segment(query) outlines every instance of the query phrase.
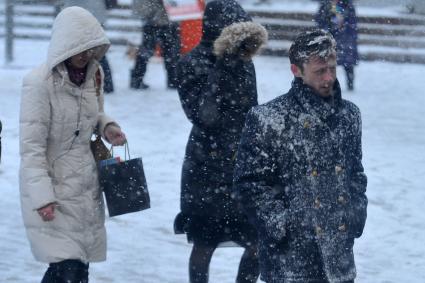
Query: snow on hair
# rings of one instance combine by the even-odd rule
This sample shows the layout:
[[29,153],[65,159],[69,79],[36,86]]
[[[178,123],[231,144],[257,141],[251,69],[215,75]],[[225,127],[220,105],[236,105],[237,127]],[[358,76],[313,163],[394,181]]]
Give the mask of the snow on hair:
[[321,58],[327,58],[332,55],[336,53],[336,42],[332,35],[328,32],[324,30],[318,29],[313,30],[301,33],[295,40],[290,49],[290,58],[291,62],[297,65],[307,61],[312,56],[317,56]]

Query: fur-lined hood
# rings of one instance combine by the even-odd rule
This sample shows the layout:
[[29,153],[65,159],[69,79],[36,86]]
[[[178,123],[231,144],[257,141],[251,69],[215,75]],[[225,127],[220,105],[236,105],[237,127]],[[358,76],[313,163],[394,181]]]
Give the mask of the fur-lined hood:
[[237,55],[243,59],[251,59],[266,42],[268,38],[268,34],[265,28],[260,24],[252,22],[242,22],[238,23],[235,23],[223,29],[218,39],[214,43],[214,54],[220,58],[227,54],[232,54]]

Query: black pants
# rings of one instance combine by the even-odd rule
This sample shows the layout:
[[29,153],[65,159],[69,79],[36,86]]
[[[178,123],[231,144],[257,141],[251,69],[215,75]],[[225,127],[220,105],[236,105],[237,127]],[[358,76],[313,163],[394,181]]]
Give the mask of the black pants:
[[44,276],[41,283],[88,283],[88,274],[89,264],[85,264],[78,260],[66,260],[56,263],[51,263]]
[[177,23],[170,23],[169,25],[163,26],[157,26],[146,24],[143,27],[143,38],[136,59],[135,66],[131,73],[132,87],[137,88],[143,81],[149,59],[154,55],[156,45],[158,44],[161,48],[165,66],[167,73],[167,85],[170,87],[176,87],[177,82],[176,75],[176,65],[179,58],[180,48],[179,27]]
[[109,63],[107,59],[106,54],[99,62],[102,67],[105,76],[104,81],[104,87],[103,89],[105,93],[110,93],[114,91],[114,87],[113,82],[112,75]]
[[346,73],[347,82],[347,86],[349,90],[353,90],[354,88],[354,65],[344,65],[344,69]]

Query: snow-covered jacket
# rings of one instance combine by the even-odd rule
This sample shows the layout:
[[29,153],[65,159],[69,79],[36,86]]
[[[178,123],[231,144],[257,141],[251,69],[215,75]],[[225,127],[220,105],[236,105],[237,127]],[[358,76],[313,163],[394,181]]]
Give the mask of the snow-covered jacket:
[[[232,55],[217,54],[226,50],[236,49],[240,44],[240,38],[236,35],[245,24],[250,25],[250,31],[243,34],[247,37],[255,28],[255,23],[238,23],[250,21],[249,17],[236,1],[214,1],[209,4],[204,15],[204,33],[201,43],[186,56],[182,58],[177,67],[179,79],[178,91],[183,109],[187,117],[193,125],[187,144],[185,158],[182,171],[181,196],[181,207],[183,214],[208,215],[219,218],[226,214],[232,214],[235,207],[232,203],[229,189],[232,185],[234,160],[245,118],[251,107],[257,105],[257,94],[255,68],[251,60],[242,60],[235,50]],[[226,26],[230,26],[234,23],[242,24],[234,26],[219,40],[217,38]],[[220,43],[214,51],[213,41]],[[230,40],[221,40],[226,38]]]
[[359,109],[353,104],[341,98],[339,83],[335,83],[333,104],[326,102],[300,79],[295,79],[292,87],[287,94],[279,97],[270,102],[252,109],[248,115],[239,148],[235,170],[235,189],[246,212],[259,231],[261,273],[267,283],[292,282],[328,282],[333,283],[353,280],[356,275],[353,252],[354,239],[361,236],[366,218],[367,199],[365,194],[367,181],[362,167],[361,132],[361,119]]
[[[56,262],[66,259],[79,259],[84,262],[99,261],[106,260],[106,235],[104,225],[104,205],[98,182],[96,165],[90,149],[90,139],[96,127],[102,135],[106,124],[114,122],[103,113],[103,87],[99,87],[101,96],[96,96],[96,85],[95,74],[99,69],[103,79],[103,73],[97,61],[104,55],[110,43],[97,20],[87,11],[79,7],[70,7],[59,13],[54,22],[48,54],[47,62],[29,73],[23,81],[20,115],[20,186],[22,214],[33,254],[37,260],[44,262]],[[95,59],[89,63],[85,82],[79,87],[70,81],[64,61],[72,56],[95,47]],[[50,203],[56,203],[55,220],[45,223],[36,211]]]

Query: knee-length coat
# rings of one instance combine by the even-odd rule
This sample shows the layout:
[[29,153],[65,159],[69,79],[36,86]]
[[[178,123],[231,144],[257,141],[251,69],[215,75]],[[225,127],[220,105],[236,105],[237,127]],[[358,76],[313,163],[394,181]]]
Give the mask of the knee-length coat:
[[[106,124],[114,122],[103,112],[103,98],[102,87],[97,85],[95,74],[100,69],[98,61],[105,53],[110,43],[97,20],[87,11],[78,7],[72,7],[63,10],[55,19],[46,63],[30,72],[23,81],[20,115],[20,191],[23,220],[34,256],[37,260],[50,263],[70,259],[78,259],[84,262],[101,261],[106,259],[106,236],[104,224],[104,205],[98,182],[96,165],[90,149],[90,141],[95,128],[102,134]],[[94,59],[88,64],[85,81],[80,87],[70,81],[64,61],[75,55],[94,47]],[[36,210],[51,203],[56,204],[54,221],[44,222]],[[99,97],[95,88],[99,88]]]
[[239,59],[237,55],[219,59],[213,52],[214,48],[213,44],[225,27],[237,22],[251,21],[245,11],[233,0],[228,1],[215,1],[208,5],[204,17],[203,35],[201,43],[178,63],[179,86],[178,91],[183,109],[187,117],[193,125],[186,148],[186,152],[182,170],[181,189],[181,211],[187,215],[211,215],[220,218],[227,214],[232,214],[236,206],[233,202],[230,192],[232,182],[235,157],[246,115],[252,106],[257,105],[257,94],[255,68],[251,60],[246,61]]

